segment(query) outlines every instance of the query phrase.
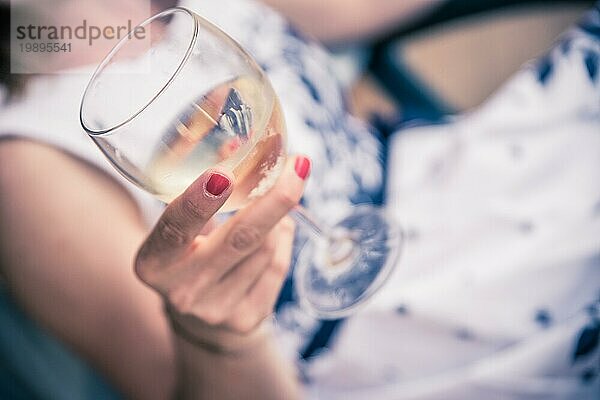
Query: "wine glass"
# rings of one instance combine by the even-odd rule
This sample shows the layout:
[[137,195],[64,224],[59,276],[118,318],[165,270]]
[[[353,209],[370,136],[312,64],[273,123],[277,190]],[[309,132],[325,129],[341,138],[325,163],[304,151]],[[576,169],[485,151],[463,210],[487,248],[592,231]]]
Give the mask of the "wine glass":
[[[82,126],[115,168],[130,181],[165,202],[173,200],[204,171],[217,165],[232,171],[236,180],[233,192],[220,211],[234,211],[266,192],[278,176],[286,158],[286,128],[279,101],[268,79],[254,60],[231,37],[187,8],[177,7],[163,11],[143,22],[119,42],[98,66],[86,88],[81,102],[80,117]],[[318,318],[331,319],[347,315],[371,296],[388,277],[397,260],[402,239],[400,228],[380,209],[362,204],[335,227],[319,224],[299,205],[290,214],[311,238],[302,249],[294,270],[295,286],[301,306]]]

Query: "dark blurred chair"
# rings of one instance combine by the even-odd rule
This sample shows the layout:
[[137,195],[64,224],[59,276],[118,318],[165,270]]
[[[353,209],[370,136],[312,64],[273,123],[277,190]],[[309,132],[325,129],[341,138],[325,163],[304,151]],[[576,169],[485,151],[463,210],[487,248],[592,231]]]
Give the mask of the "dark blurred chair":
[[401,107],[401,121],[420,119],[431,121],[439,120],[446,115],[466,110],[478,104],[525,61],[546,50],[558,34],[575,21],[595,1],[585,0],[448,0],[431,13],[400,29],[393,31],[373,44],[368,65],[369,73],[379,81],[381,87]]

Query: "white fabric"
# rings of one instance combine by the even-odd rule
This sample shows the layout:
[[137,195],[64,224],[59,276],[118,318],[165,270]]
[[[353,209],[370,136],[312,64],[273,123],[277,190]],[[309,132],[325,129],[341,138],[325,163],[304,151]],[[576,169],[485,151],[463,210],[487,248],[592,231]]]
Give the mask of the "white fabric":
[[565,55],[558,48],[551,54],[552,76],[543,84],[537,77],[539,72],[533,65],[519,74],[479,110],[451,124],[417,128],[398,133],[390,145],[390,165],[388,171],[388,205],[405,228],[407,240],[400,263],[393,276],[369,307],[347,321],[332,348],[306,368],[315,399],[600,399],[600,380],[586,374],[598,374],[599,348],[574,362],[578,339],[585,328],[598,327],[597,306],[600,294],[600,79],[587,72],[586,56],[600,53],[600,44],[582,35],[567,38],[572,49]]
[[148,223],[154,222],[162,208],[162,204],[127,181],[111,166],[80,125],[79,116],[79,106],[84,89],[92,74],[94,68],[82,68],[62,74],[42,76],[30,76],[24,93],[20,95],[18,99],[4,106],[0,113],[0,138],[7,135],[23,137],[42,143],[52,145],[84,160],[108,173],[127,189],[139,205]]

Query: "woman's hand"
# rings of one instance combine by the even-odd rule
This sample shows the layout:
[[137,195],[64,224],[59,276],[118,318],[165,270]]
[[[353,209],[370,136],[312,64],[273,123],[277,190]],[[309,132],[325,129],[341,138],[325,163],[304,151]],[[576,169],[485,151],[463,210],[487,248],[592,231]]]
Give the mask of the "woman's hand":
[[205,234],[211,218],[229,197],[235,184],[226,172],[214,170],[204,173],[181,195],[168,205],[155,227],[141,247],[136,257],[135,270],[139,278],[162,295],[175,332],[186,340],[211,351],[227,353],[241,351],[260,335],[261,322],[271,313],[290,264],[294,226],[286,214],[300,199],[310,167],[310,161],[302,156],[289,160],[273,188],[269,192],[238,212],[222,225]]

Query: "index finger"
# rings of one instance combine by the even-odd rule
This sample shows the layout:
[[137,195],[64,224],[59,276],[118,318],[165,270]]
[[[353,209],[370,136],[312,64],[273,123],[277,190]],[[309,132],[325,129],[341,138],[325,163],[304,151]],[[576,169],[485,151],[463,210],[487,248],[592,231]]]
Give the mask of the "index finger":
[[208,170],[197,178],[184,192],[170,203],[165,210],[143,245],[139,255],[145,258],[169,259],[174,257],[181,251],[185,250],[211,218],[225,202],[231,193],[233,179],[226,171]]

